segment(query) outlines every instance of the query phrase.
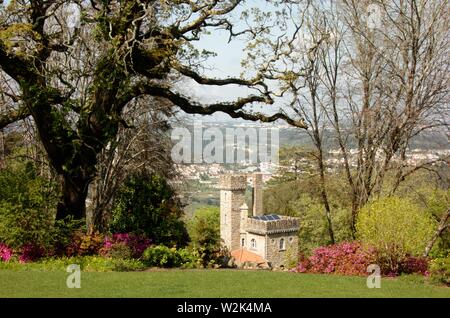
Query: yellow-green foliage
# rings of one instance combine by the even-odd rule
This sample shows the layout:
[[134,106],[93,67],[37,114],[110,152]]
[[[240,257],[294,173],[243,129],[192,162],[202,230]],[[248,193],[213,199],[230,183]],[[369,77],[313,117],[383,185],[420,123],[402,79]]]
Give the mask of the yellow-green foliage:
[[358,238],[364,243],[374,246],[382,253],[389,257],[395,258],[399,258],[403,257],[407,254],[416,255],[420,255],[423,251],[435,228],[435,223],[432,219],[429,213],[420,209],[408,199],[396,197],[388,197],[373,202],[367,205],[360,211],[356,225]]
[[16,23],[11,25],[4,29],[0,30],[0,40],[5,46],[7,50],[11,50],[15,44],[15,40],[18,39],[24,40],[30,37],[34,39],[38,38],[38,34],[32,30],[32,25],[29,23]]
[[431,280],[435,283],[442,284],[442,283],[450,286],[450,254],[446,256],[448,257],[439,258],[432,260],[430,264],[430,268]]

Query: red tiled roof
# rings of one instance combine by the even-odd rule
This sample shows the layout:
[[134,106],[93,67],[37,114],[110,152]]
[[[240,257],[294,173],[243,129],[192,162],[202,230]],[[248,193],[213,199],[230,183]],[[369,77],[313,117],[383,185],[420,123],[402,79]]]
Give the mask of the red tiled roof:
[[231,252],[231,255],[235,260],[238,263],[250,262],[254,262],[258,264],[261,263],[266,263],[267,261],[260,256],[246,249],[240,248],[242,249],[235,250]]

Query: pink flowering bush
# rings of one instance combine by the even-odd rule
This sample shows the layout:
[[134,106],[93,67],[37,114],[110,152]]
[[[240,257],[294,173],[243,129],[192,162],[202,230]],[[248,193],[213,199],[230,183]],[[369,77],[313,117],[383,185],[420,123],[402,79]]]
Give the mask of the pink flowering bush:
[[379,257],[376,249],[363,247],[359,242],[344,242],[339,244],[327,246],[323,246],[316,249],[310,257],[302,259],[294,271],[301,273],[333,273],[347,275],[367,275],[367,267],[371,264],[379,264],[382,274],[386,276],[396,276],[402,273],[409,274],[415,273],[425,275],[427,275],[429,262],[427,258],[408,256],[401,260],[396,271],[392,271],[390,266],[387,265],[383,259]]
[[10,260],[13,254],[12,248],[11,250],[6,244],[0,243],[0,260],[5,262]]
[[302,273],[306,272],[313,273],[334,273],[346,275],[367,275],[366,267],[374,262],[374,251],[371,249],[363,248],[359,242],[344,242],[339,244],[320,247],[313,251],[313,255],[300,261],[295,271]]
[[151,245],[152,241],[145,236],[128,233],[117,233],[110,236],[105,237],[104,243],[102,248],[100,251],[101,254],[106,256],[110,255],[113,250],[115,250],[117,246],[125,246],[129,248],[133,258],[140,258],[147,247]]

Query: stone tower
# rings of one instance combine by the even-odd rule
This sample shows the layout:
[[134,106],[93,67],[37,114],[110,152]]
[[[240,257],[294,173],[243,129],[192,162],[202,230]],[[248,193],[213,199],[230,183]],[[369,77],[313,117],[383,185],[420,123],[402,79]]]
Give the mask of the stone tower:
[[222,175],[220,179],[220,234],[225,246],[231,251],[235,250],[240,248],[241,226],[241,208],[245,202],[245,192],[247,184],[247,179],[245,175],[233,175]]
[[253,176],[253,194],[252,198],[253,204],[252,210],[253,212],[253,216],[258,216],[263,215],[263,187],[262,174],[260,173],[254,173]]

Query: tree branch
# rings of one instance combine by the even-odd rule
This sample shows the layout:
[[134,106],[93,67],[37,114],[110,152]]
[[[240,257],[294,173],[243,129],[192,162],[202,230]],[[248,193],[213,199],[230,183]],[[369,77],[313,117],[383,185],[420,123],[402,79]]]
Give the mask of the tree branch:
[[0,39],[0,68],[12,78],[16,81],[19,82],[26,79],[34,78],[35,74],[31,71],[32,65],[26,61],[8,52],[3,42]]
[[133,96],[145,95],[158,96],[167,99],[187,113],[192,114],[210,115],[217,112],[222,112],[227,114],[233,118],[240,118],[252,121],[273,122],[279,119],[283,120],[293,126],[304,129],[307,129],[307,125],[304,123],[303,119],[295,120],[282,113],[278,113],[268,116],[261,113],[249,113],[242,110],[243,107],[254,102],[261,102],[269,104],[273,104],[273,100],[268,96],[261,96],[251,95],[244,98],[240,98],[233,102],[213,103],[214,104],[205,105],[192,101],[185,97],[177,93],[172,92],[169,88],[160,86],[144,84],[136,86]]
[[264,87],[264,92],[268,93],[268,88],[266,84],[261,81],[261,76],[257,76],[251,80],[247,80],[238,78],[234,78],[218,79],[204,77],[194,71],[188,67],[178,64],[174,65],[173,64],[173,68],[182,74],[193,79],[198,83],[204,85],[213,85],[222,86],[232,84],[240,85],[249,87],[260,86]]
[[1,113],[0,116],[0,129],[2,129],[8,125],[20,120],[22,120],[26,118],[31,115],[27,107],[26,106],[22,106],[18,108],[20,109],[15,110],[11,110],[5,113]]

